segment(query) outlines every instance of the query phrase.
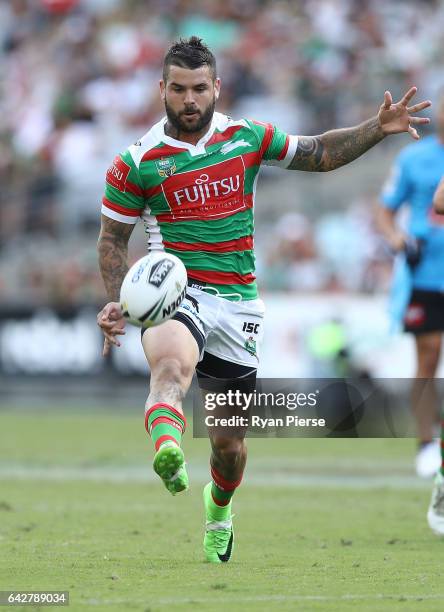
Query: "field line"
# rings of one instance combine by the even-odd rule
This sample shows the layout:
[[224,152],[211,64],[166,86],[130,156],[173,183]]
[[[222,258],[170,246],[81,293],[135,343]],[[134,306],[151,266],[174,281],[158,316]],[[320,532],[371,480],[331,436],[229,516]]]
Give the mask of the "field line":
[[[280,487],[320,487],[362,489],[377,489],[386,487],[398,489],[431,489],[431,481],[418,479],[415,475],[391,474],[388,463],[387,469],[380,472],[373,474],[364,473],[360,474],[326,474],[322,472],[312,471],[306,474],[292,474],[274,469],[263,472],[253,466],[247,471],[245,481],[254,486]],[[105,482],[116,483],[144,483],[157,482],[158,478],[149,465],[125,466],[97,466],[93,467],[49,466],[34,466],[22,464],[16,464],[0,463],[0,480],[23,480],[52,482],[73,481]],[[189,471],[192,481],[198,484],[208,483],[209,475],[207,466],[189,463]]]

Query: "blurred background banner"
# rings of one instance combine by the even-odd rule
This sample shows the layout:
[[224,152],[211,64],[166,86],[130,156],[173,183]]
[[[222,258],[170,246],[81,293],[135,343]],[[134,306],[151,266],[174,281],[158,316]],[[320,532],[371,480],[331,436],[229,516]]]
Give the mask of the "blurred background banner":
[[[395,99],[414,83],[422,97],[434,100],[444,84],[442,27],[444,8],[440,1],[324,0],[228,0],[224,2],[176,0],[13,0],[0,3],[0,181],[0,375],[72,375],[90,378],[110,371],[124,375],[145,375],[146,370],[136,329],[129,329],[123,346],[106,362],[101,357],[101,339],[94,316],[106,299],[97,264],[96,246],[105,173],[115,154],[139,138],[164,114],[157,89],[164,55],[173,39],[194,34],[202,36],[216,54],[223,87],[218,109],[234,116],[273,122],[290,133],[311,134],[354,124],[375,114],[388,88]],[[389,336],[385,301],[393,260],[375,228],[374,207],[396,152],[410,141],[405,135],[389,139],[348,167],[323,175],[263,168],[256,204],[256,250],[259,285],[268,308],[261,376],[332,376],[349,368],[368,370],[375,376],[411,376],[415,365],[408,338]],[[144,228],[136,227],[130,246],[130,262],[145,254]]]
[[[324,295],[305,295],[295,296],[270,294],[266,296],[267,312],[264,341],[258,375],[271,378],[320,377],[349,377],[367,375],[372,377],[409,378],[414,368],[413,340],[406,335],[389,335],[386,330],[385,296],[331,295],[327,301]],[[126,377],[146,378],[148,370],[140,341],[140,329],[128,325],[120,348],[113,351],[108,359],[102,359],[103,337],[96,323],[96,310],[91,304],[72,308],[32,307],[6,308],[0,309],[0,381],[9,375],[52,376],[96,378],[102,377],[107,381],[110,374]]]

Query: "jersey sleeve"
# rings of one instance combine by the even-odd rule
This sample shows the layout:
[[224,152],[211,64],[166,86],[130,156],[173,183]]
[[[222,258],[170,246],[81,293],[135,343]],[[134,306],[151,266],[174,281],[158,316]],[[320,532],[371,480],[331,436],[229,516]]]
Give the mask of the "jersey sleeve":
[[256,121],[249,121],[250,126],[256,134],[261,144],[259,154],[261,162],[266,165],[279,166],[283,168],[287,168],[295,155],[298,143],[298,137],[293,135],[289,135],[270,123],[263,123]]
[[121,222],[131,224],[135,224],[138,220],[145,206],[145,201],[139,172],[129,151],[128,150],[116,156],[107,171],[106,175],[105,192],[102,201],[102,213],[106,216]]
[[411,182],[409,178],[408,166],[406,158],[400,155],[392,167],[389,175],[383,187],[380,200],[384,206],[392,210],[396,210],[408,199],[411,192]]

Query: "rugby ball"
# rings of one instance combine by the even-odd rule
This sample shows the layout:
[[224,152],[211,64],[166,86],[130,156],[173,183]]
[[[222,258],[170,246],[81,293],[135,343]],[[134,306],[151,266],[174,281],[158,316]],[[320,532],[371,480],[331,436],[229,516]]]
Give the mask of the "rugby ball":
[[122,283],[120,294],[120,305],[125,319],[133,325],[140,327],[147,328],[161,324],[174,316],[186,294],[187,280],[187,274],[184,264],[175,256],[162,251],[154,251],[138,260],[128,271]]

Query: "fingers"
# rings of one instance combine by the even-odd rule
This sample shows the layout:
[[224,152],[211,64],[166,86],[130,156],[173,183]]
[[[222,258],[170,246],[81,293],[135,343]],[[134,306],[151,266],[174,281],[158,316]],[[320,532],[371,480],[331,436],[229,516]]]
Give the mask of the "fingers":
[[403,106],[407,106],[407,104],[410,100],[416,93],[417,91],[417,87],[411,87],[404,95],[400,102]]
[[432,104],[430,100],[427,100],[422,102],[406,108],[409,113],[415,113],[420,111],[431,106],[431,104]]
[[419,135],[415,128],[414,128],[410,125],[408,129],[408,133],[416,140],[419,140]]
[[384,109],[389,110],[392,103],[392,96],[390,92],[389,91],[385,91],[384,96]]
[[121,346],[121,344],[117,339],[116,337],[108,334],[105,334],[105,338],[104,343],[102,354],[105,358],[108,355],[111,349],[112,345],[119,347]]
[[412,124],[412,123],[417,124],[429,124],[430,122],[430,118],[426,117],[415,117],[409,116],[409,123]]

